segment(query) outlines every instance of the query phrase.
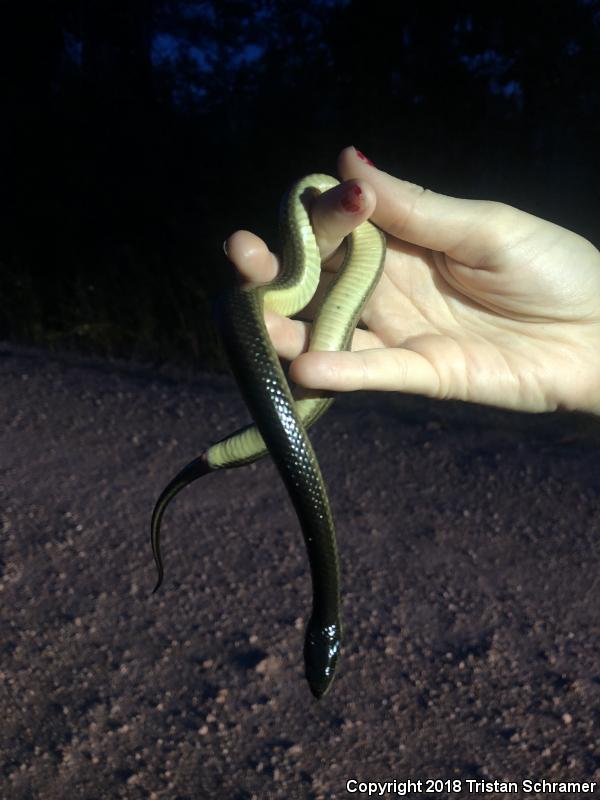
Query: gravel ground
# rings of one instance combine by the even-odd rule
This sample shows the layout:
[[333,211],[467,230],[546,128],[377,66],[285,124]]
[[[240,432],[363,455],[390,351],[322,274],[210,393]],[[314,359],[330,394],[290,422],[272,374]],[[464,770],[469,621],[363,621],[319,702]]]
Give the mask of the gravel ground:
[[[522,416],[474,407],[371,394],[342,397],[312,435],[329,490],[337,526],[343,578],[345,642],[333,690],[319,703],[312,698],[303,679],[302,639],[311,594],[307,563],[298,524],[271,462],[207,476],[180,495],[170,508],[164,523],[165,584],[156,595],[148,529],[151,507],[168,477],[206,446],[247,419],[231,378],[47,353],[6,344],[0,345],[0,626],[2,641],[0,668],[0,797],[10,800],[258,798],[366,798],[365,792],[347,793],[346,781],[398,781],[380,796],[399,797],[407,780],[424,781],[405,796],[446,798],[484,796],[466,781],[517,781],[516,794],[498,785],[486,797],[531,797],[522,780],[594,781],[600,794],[600,626],[599,425],[578,415]],[[456,789],[426,785],[427,779],[457,779]],[[563,790],[551,796],[583,797]]]

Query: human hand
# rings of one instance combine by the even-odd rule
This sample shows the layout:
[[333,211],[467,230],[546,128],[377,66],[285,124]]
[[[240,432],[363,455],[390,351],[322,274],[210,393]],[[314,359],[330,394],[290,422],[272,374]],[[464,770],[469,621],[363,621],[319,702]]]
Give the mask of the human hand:
[[[279,355],[291,361],[290,378],[301,386],[329,391],[392,390],[423,394],[434,398],[457,399],[525,411],[580,410],[600,413],[600,253],[589,241],[559,226],[498,202],[450,198],[402,181],[376,169],[361,158],[353,147],[344,149],[337,165],[344,184],[318,197],[310,213],[324,259],[336,251],[343,238],[368,216],[388,235],[384,274],[361,315],[366,329],[356,329],[351,352],[307,352],[311,324],[266,313],[267,326]],[[242,277],[261,282],[275,277],[279,262],[258,237],[241,230],[228,239],[228,255]],[[334,257],[325,263],[319,293],[303,315],[307,320],[342,259]]]

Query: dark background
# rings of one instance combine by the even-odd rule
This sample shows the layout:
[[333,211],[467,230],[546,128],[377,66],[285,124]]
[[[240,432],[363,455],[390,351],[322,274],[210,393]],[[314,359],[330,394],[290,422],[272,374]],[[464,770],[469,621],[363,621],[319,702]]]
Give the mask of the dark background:
[[238,226],[254,230],[276,246],[278,200],[291,181],[312,171],[334,172],[338,150],[352,142],[385,170],[445,193],[503,200],[576,230],[598,244],[599,41],[600,2],[381,2],[33,2],[0,3],[0,337],[19,342],[0,345],[0,800],[198,800],[327,800],[347,797],[346,779],[600,779],[600,647],[598,499],[599,424],[579,415],[531,415],[385,393],[345,393],[313,436],[336,519],[342,572],[345,641],[334,689],[320,704],[312,701],[304,681],[301,648],[310,595],[308,564],[297,521],[271,461],[205,478],[173,502],[164,530],[165,582],[157,594],[149,541],[150,510],[167,480],[208,444],[241,425],[244,408],[231,379],[201,370],[222,364],[208,312],[209,296],[231,278],[220,244]]
[[389,172],[445,193],[502,200],[565,225],[598,243],[599,199],[598,177],[600,42],[600,2],[594,0],[507,2],[409,2],[288,0],[284,2],[187,2],[152,0],[63,0],[51,3],[3,3],[0,22],[1,129],[0,136],[0,338],[121,356],[185,362],[206,367],[221,363],[208,311],[208,298],[230,277],[220,246],[225,237],[240,226],[256,231],[276,247],[278,199],[291,181],[312,171],[334,172],[338,150],[352,142]]

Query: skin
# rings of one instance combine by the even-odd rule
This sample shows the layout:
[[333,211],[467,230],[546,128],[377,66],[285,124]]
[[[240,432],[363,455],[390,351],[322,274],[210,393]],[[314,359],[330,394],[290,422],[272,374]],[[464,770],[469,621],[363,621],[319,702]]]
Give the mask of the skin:
[[[266,316],[267,328],[279,355],[290,362],[290,378],[306,388],[339,391],[370,390],[404,391],[442,399],[456,399],[529,412],[576,410],[600,414],[600,252],[588,241],[573,232],[502,203],[448,197],[396,178],[370,165],[351,146],[339,154],[338,170],[342,184],[317,198],[310,212],[322,255],[327,259],[317,297],[302,314],[303,321],[287,319],[269,312]],[[387,252],[383,275],[361,317],[366,329],[356,329],[351,352],[307,352],[312,310],[341,261],[339,243],[353,228],[369,216],[387,235]],[[243,280],[270,281],[277,273],[279,261],[262,240],[248,231],[237,231],[226,241],[227,256]]]

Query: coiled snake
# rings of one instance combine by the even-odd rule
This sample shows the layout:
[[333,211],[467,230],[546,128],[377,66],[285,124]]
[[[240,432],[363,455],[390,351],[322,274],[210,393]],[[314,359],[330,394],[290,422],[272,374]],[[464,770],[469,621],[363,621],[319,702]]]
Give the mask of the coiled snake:
[[[234,375],[254,422],[213,445],[179,472],[163,490],[154,508],[151,525],[151,541],[158,574],[157,590],[162,581],[163,570],[160,552],[160,524],[166,507],[178,492],[201,476],[215,470],[246,465],[270,453],[285,484],[301,524],[312,575],[313,605],[305,636],[304,655],[307,682],[315,698],[325,695],[333,679],[341,641],[339,571],[334,525],[322,475],[306,431],[333,403],[333,397],[305,390],[293,396],[265,326],[263,313],[266,308],[291,317],[307,305],[318,287],[321,259],[309,216],[309,206],[315,196],[339,184],[327,175],[313,174],[298,181],[285,196],[280,210],[280,232],[283,258],[279,275],[268,284],[247,284],[233,288],[216,307],[216,319]],[[348,349],[362,310],[381,274],[385,253],[385,238],[379,229],[366,220],[347,237],[345,260],[328,289],[313,322],[309,350],[331,351]]]

